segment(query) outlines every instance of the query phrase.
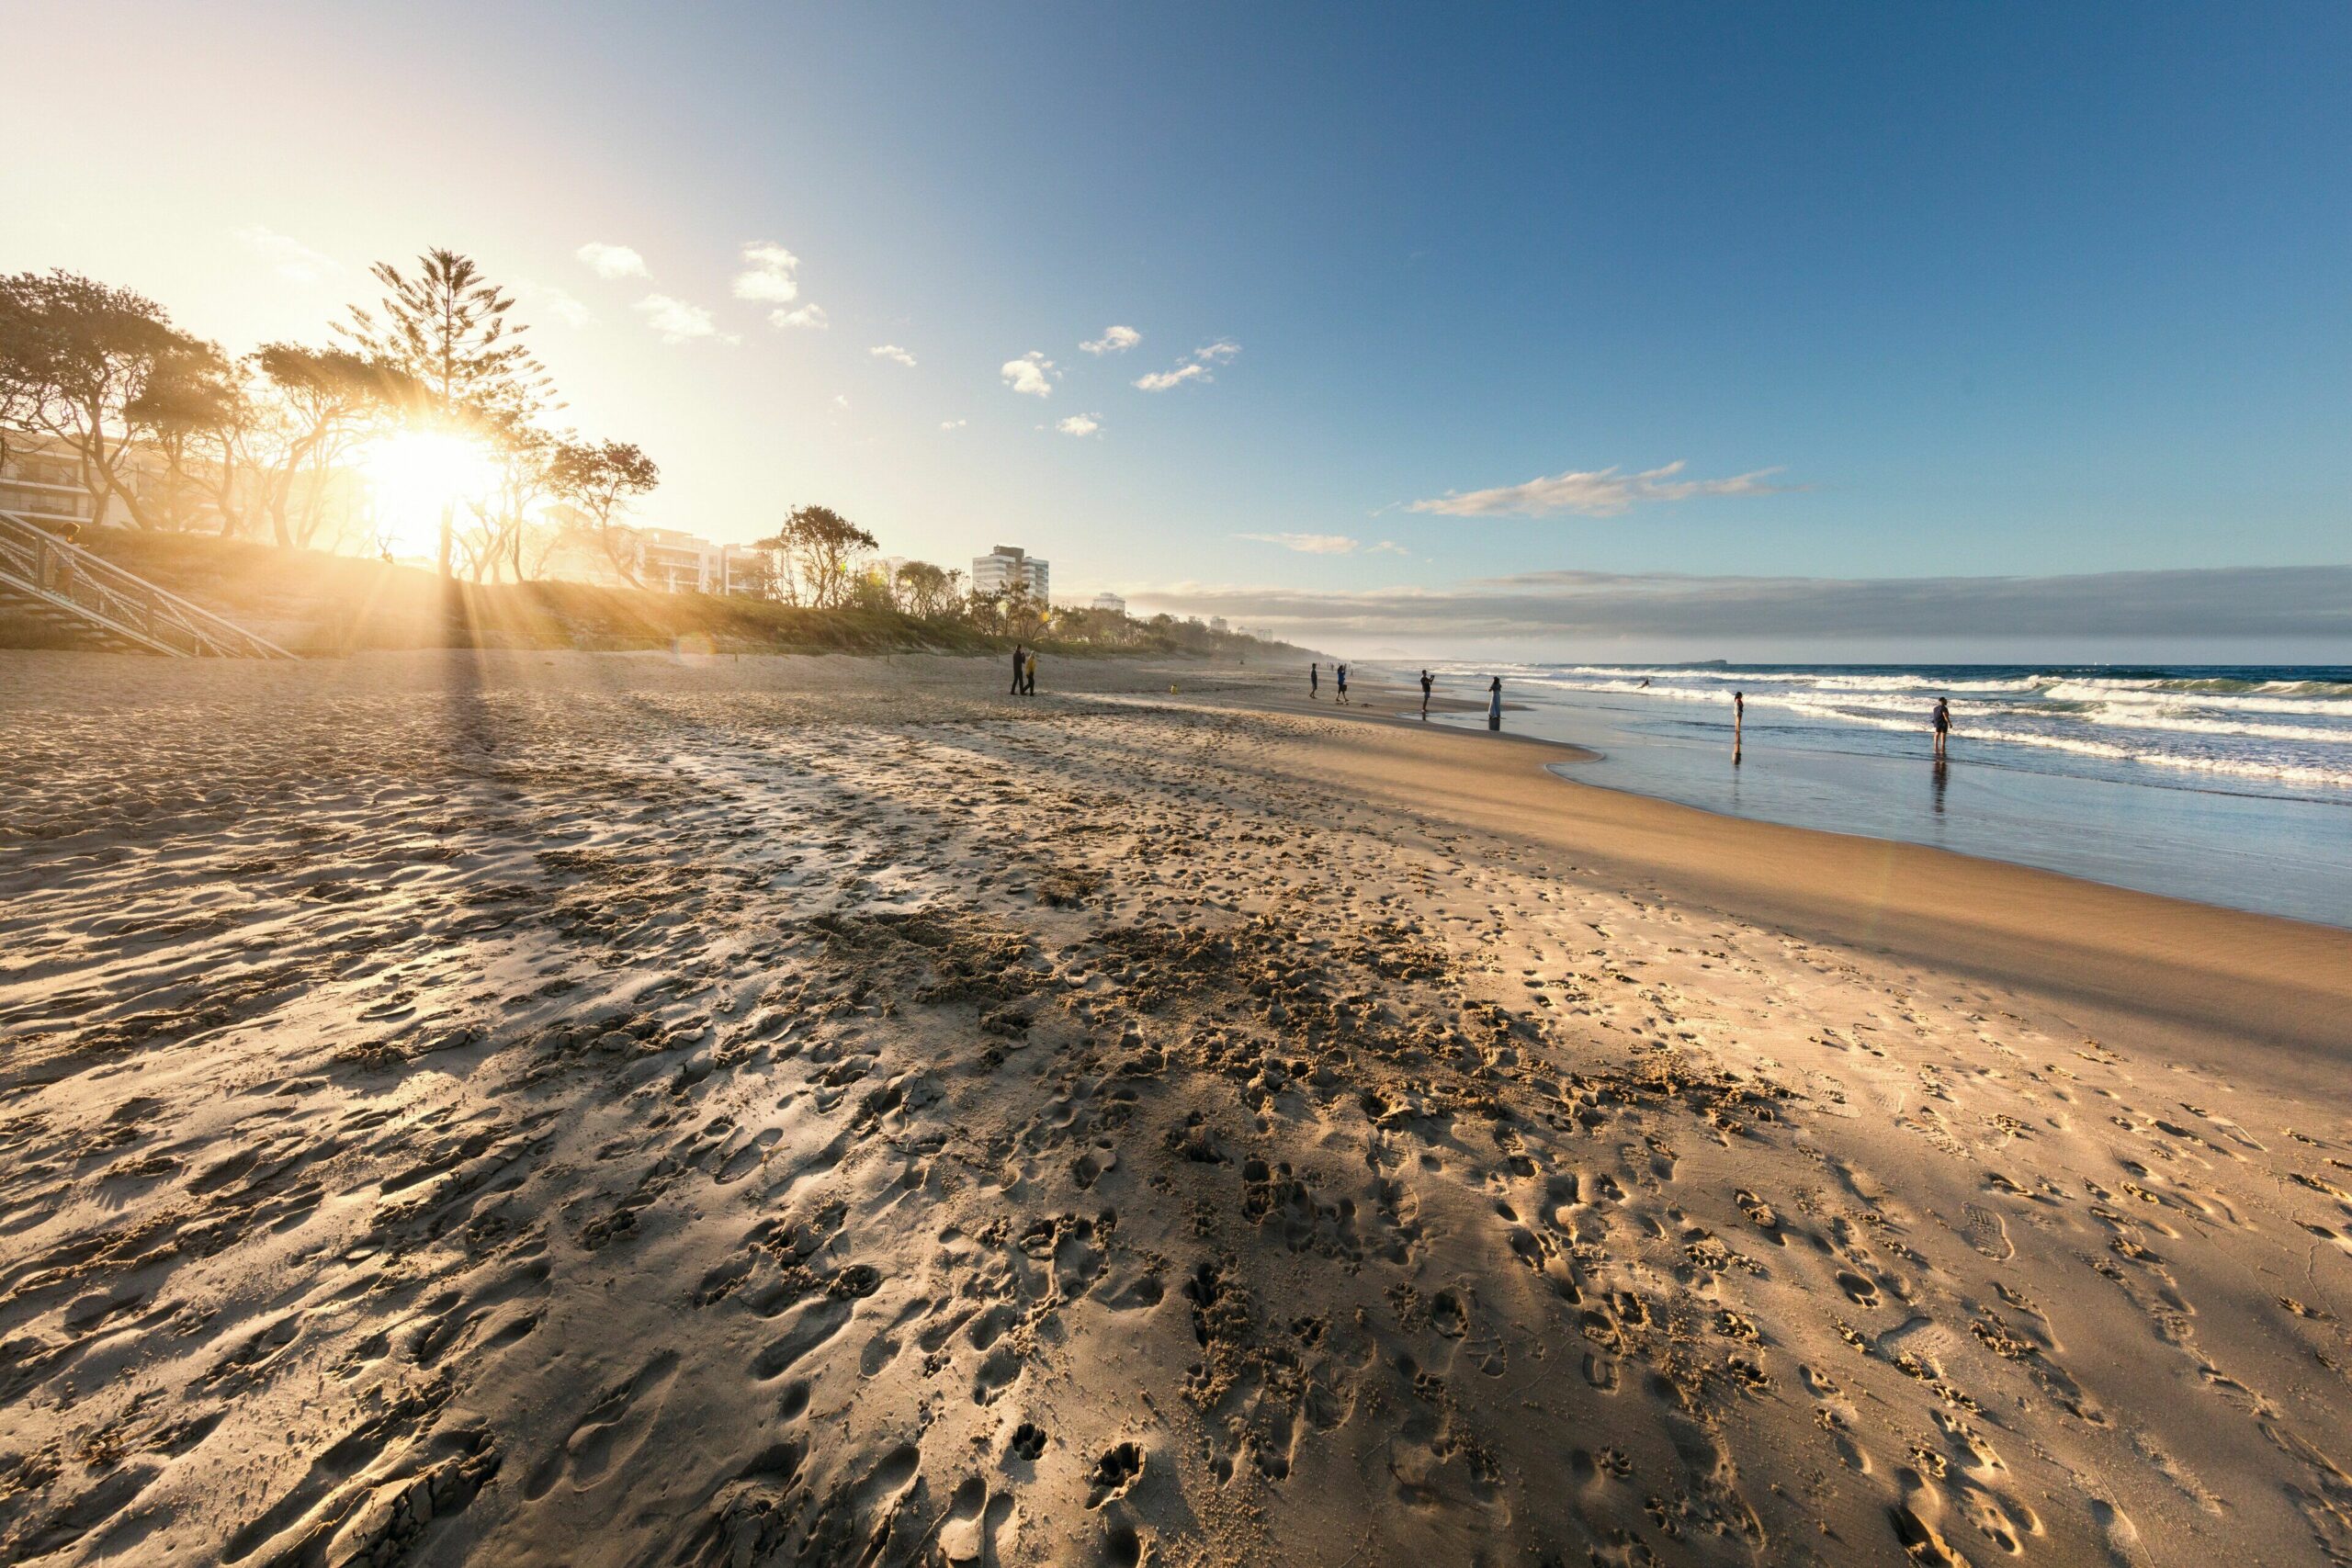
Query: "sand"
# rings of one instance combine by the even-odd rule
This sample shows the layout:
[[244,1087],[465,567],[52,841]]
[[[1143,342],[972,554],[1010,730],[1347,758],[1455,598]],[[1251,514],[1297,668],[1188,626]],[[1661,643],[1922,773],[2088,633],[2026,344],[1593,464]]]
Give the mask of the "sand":
[[1917,849],[1743,824],[1559,781],[1550,747],[1399,721],[1394,693],[1342,717],[1271,671],[1047,661],[1036,700],[1005,699],[1001,662],[454,654],[260,666],[0,653],[0,1560],[13,1562],[967,1563],[2327,1562],[2352,1560],[2352,1124],[2342,1078],[2352,1017],[2352,934],[2155,899]]

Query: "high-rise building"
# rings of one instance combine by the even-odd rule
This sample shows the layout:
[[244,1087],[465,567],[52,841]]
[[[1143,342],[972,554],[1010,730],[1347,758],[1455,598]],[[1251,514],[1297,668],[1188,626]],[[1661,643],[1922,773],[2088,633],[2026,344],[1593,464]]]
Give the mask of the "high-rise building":
[[971,576],[971,592],[983,594],[1007,591],[1017,581],[1025,585],[1034,600],[1049,601],[1049,562],[1028,555],[1021,547],[997,545],[989,554],[973,558]]
[[1092,609],[1121,615],[1126,613],[1126,602],[1114,592],[1105,591],[1096,594],[1090,604]]

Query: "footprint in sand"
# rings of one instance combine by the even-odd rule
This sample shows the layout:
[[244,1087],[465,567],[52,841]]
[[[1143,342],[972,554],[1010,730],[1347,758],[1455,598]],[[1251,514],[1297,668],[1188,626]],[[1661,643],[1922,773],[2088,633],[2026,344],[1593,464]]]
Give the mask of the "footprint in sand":
[[2005,1261],[2013,1255],[2014,1249],[2007,1232],[2005,1221],[1999,1214],[1979,1204],[1969,1202],[1962,1205],[1962,1234],[1979,1253],[1995,1261]]

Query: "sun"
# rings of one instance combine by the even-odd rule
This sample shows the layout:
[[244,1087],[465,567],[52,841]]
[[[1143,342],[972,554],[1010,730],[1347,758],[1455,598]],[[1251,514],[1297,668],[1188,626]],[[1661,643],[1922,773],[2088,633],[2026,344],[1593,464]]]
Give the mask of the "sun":
[[492,483],[492,468],[488,456],[478,443],[447,431],[403,430],[376,439],[360,450],[356,460],[376,499],[379,532],[387,547],[397,554],[431,554],[435,547],[444,508],[481,493]]

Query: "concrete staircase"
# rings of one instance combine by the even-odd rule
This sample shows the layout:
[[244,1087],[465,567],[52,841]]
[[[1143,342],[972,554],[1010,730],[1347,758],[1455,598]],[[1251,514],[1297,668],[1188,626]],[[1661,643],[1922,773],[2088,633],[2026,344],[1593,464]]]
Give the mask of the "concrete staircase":
[[18,513],[0,511],[0,604],[65,631],[78,640],[93,646],[182,657],[293,658],[285,650],[96,555],[51,534]]

